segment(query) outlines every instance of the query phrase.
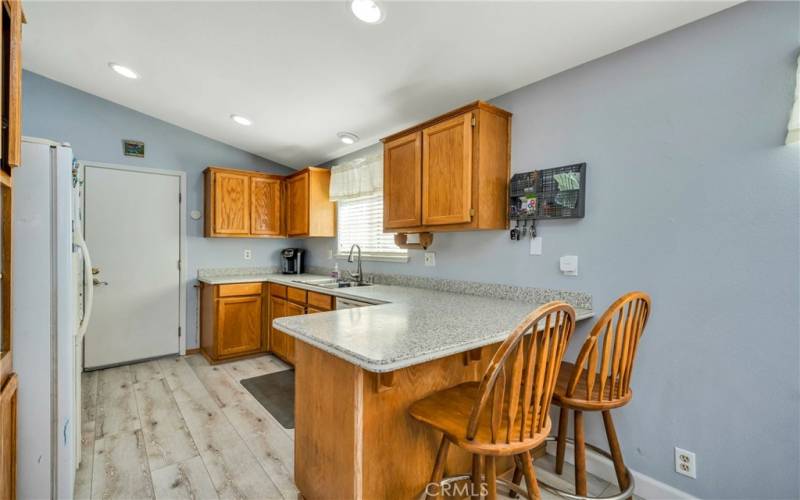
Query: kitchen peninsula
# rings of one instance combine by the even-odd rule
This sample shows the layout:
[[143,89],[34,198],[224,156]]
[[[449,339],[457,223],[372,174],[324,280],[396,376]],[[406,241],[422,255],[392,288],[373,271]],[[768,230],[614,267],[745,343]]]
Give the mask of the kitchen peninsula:
[[[435,391],[469,380],[478,380],[499,344],[521,319],[540,303],[555,299],[570,299],[577,308],[577,320],[592,317],[591,300],[584,294],[475,284],[474,292],[484,291],[489,297],[410,287],[378,285],[325,291],[332,294],[375,304],[371,306],[275,319],[273,327],[295,338],[295,483],[305,498],[411,498],[417,496],[427,483],[440,437],[410,418],[406,410],[411,403]],[[448,472],[468,470],[468,457],[453,451],[448,460]],[[319,287],[291,281],[291,285],[313,290]],[[289,282],[284,275],[266,279]]]

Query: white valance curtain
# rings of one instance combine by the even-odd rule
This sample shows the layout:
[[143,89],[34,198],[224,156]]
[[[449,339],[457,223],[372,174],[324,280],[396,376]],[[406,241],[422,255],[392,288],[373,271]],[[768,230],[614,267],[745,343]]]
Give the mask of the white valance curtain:
[[800,143],[800,56],[798,56],[796,74],[794,101],[787,129],[788,129],[785,144]]
[[329,194],[331,201],[345,201],[383,194],[383,156],[380,152],[371,155],[359,158],[336,165],[331,168],[331,177]]

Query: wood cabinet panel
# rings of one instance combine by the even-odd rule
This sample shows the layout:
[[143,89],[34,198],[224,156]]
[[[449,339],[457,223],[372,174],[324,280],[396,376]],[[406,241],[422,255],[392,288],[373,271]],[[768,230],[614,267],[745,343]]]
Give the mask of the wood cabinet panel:
[[16,498],[16,493],[15,489],[16,481],[17,415],[17,377],[15,373],[7,380],[0,393],[0,500],[12,500]]
[[292,287],[287,287],[287,297],[289,301],[299,304],[304,305],[306,304],[306,297],[307,293],[306,290],[301,289]]
[[272,321],[276,318],[288,316],[301,315],[305,313],[305,306],[293,303],[274,296],[270,298],[270,350],[285,361],[294,365],[294,338],[277,329],[272,326]]
[[451,224],[469,222],[471,217],[472,181],[472,113],[466,113],[423,130],[422,179],[422,222],[426,225]]
[[214,182],[215,209],[214,214],[214,228],[216,233],[229,234],[248,235],[250,231],[250,210],[249,183],[250,179],[248,175],[230,172],[216,172]]
[[259,352],[261,348],[261,333],[262,311],[261,295],[253,296],[218,299],[217,353],[219,357],[226,357]]
[[251,199],[250,226],[251,234],[258,235],[281,235],[281,182],[279,178],[255,176],[250,178],[250,195]]
[[286,181],[287,205],[287,232],[288,236],[302,236],[309,233],[309,179],[310,175],[307,171],[299,175],[290,178]]
[[421,204],[422,182],[421,157],[422,151],[422,132],[414,132],[384,144],[384,228],[402,228],[421,224]]
[[332,310],[334,306],[333,305],[333,296],[316,292],[308,291],[307,302],[309,309],[314,308],[318,310]]
[[7,73],[3,75],[2,82],[3,92],[3,120],[7,125],[3,127],[2,139],[3,157],[3,166],[8,172],[10,167],[18,167],[21,163],[21,111],[22,103],[21,99],[22,85],[22,21],[23,15],[20,1],[3,1],[3,58],[7,60]]
[[269,283],[269,289],[270,295],[278,297],[286,298],[287,294],[287,286],[274,283]]
[[230,297],[248,295],[256,295],[261,293],[262,285],[259,281],[255,283],[240,283],[221,285],[218,286],[218,293],[219,297]]

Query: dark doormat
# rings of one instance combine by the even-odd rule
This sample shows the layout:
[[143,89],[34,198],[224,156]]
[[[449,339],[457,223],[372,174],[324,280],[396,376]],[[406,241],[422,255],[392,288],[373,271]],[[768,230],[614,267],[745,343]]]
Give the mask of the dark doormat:
[[295,370],[285,370],[278,372],[241,380],[241,383],[275,419],[286,429],[294,429]]

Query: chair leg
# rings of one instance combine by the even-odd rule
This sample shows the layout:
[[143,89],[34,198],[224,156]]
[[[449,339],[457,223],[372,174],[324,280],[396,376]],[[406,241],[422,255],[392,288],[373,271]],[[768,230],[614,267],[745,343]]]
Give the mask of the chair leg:
[[435,490],[437,495],[427,494],[425,499],[430,500],[440,495],[440,488],[439,484],[443,478],[450,442],[446,436],[443,436],[437,455],[433,471],[431,477],[430,483],[437,485]]
[[[520,485],[523,475],[523,467],[519,456],[514,456],[515,463],[515,467],[512,479],[512,482],[517,485]],[[509,498],[516,498],[517,494],[515,491],[511,490],[509,493]]]
[[627,488],[629,484],[629,479],[626,474],[622,453],[618,441],[610,410],[602,411],[603,420],[607,438],[620,490],[621,491]]
[[474,454],[472,460],[472,487],[473,489],[472,494],[472,498],[480,499],[481,497],[482,474],[482,470],[481,465],[482,459],[481,455]]
[[556,474],[562,475],[565,458],[566,443],[568,422],[568,409],[564,407],[560,408],[557,441],[556,457],[555,470]]
[[525,477],[529,500],[541,500],[541,493],[537,482],[535,470],[533,467],[532,460],[530,453],[527,451],[519,456],[523,466],[523,470]]
[[497,488],[495,458],[494,456],[487,455],[485,458],[485,471],[486,479],[488,490],[488,494],[487,496],[488,500],[497,500]]
[[585,444],[583,420],[583,413],[579,410],[574,410],[574,445],[575,480],[576,496],[587,496],[587,485],[585,455]]

